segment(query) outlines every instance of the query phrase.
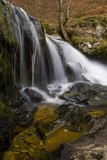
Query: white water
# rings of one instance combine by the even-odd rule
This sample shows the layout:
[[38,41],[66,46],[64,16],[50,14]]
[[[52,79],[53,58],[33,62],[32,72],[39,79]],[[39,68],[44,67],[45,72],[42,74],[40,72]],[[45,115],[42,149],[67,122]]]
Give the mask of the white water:
[[37,92],[42,95],[43,99],[44,97],[44,102],[50,103],[54,103],[61,104],[65,101],[63,100],[61,100],[56,96],[53,98],[47,95],[45,91],[41,90],[36,87],[31,87],[29,88]]
[[97,84],[107,85],[107,66],[104,65],[100,63],[93,61],[92,61],[88,59],[80,52],[73,47],[69,44],[66,42],[61,41],[57,40],[53,40],[58,43],[59,43],[60,46],[62,50],[63,55],[66,65],[69,65],[78,77],[77,79],[78,81],[81,80],[81,76],[83,76],[88,80],[93,83],[99,83]]
[[[32,64],[31,65],[32,73],[30,79],[32,81],[32,85],[31,89],[34,90],[39,93],[44,97],[44,101],[45,101],[53,103],[63,102],[59,100],[57,96],[62,93],[68,91],[72,86],[72,85],[78,81],[85,81],[85,79],[93,83],[99,83],[97,84],[107,85],[107,66],[105,66],[97,62],[90,61],[90,60],[86,58],[83,54],[66,42],[60,40],[56,40],[50,36],[46,35],[46,39],[47,49],[48,49],[45,54],[42,50],[42,47],[40,43],[38,33],[35,27],[34,23],[29,17],[23,9],[21,9],[12,6],[15,21],[14,23],[15,29],[15,33],[19,43],[20,55],[20,83],[25,86],[29,85],[27,83],[28,74],[27,76],[27,68],[29,68],[28,63],[27,65],[25,51],[26,50],[25,45],[26,42],[24,38],[24,28],[26,25],[28,30],[27,30],[31,37],[32,45],[33,47],[31,55],[31,60]],[[50,93],[54,94],[54,98],[48,96],[46,92],[42,90],[38,89],[38,85],[37,80],[41,84],[43,83],[42,82],[46,81],[47,88]],[[67,66],[68,67],[72,70],[71,71],[72,76],[74,76],[74,80],[72,81],[71,82],[69,78],[66,77],[68,76],[65,71]],[[14,79],[16,79],[16,72],[15,68],[17,64],[16,62],[17,60],[17,55],[15,55],[14,70]],[[46,55],[47,57],[47,62],[46,59]],[[47,81],[45,80],[50,79]],[[24,27],[22,25],[23,23]]]
[[[22,84],[26,85],[27,83],[27,74],[26,67],[25,56],[24,45],[24,41],[23,37],[24,39],[23,32],[23,31],[20,24],[21,24],[20,21],[20,19],[16,12],[17,11],[13,8],[16,8],[12,5],[11,4],[13,13],[14,14],[17,25],[15,23],[16,27],[16,30],[15,31],[17,39],[19,44],[20,54],[20,84]],[[14,67],[14,80],[16,80],[16,76],[15,78],[16,74],[15,76],[16,71],[15,70],[15,65]],[[16,60],[17,60],[15,55],[15,63],[14,63],[16,66]]]
[[49,52],[51,54],[49,54],[52,66],[53,71],[52,75],[53,73],[53,81],[54,81],[63,82],[61,81],[65,82],[63,81],[67,82],[67,80],[64,69],[61,59],[59,55],[58,50],[55,45],[47,35],[46,37],[46,41],[48,46]]

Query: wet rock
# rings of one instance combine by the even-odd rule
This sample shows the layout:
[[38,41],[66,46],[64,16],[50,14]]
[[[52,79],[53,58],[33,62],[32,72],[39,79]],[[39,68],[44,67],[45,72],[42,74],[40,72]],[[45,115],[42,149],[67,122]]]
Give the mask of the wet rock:
[[34,90],[28,88],[27,87],[24,91],[29,97],[32,102],[37,102],[38,103],[44,100],[41,94]]
[[36,107],[36,106],[27,101],[21,94],[18,94],[16,99],[14,99],[14,101],[12,103],[13,114],[15,123],[17,124],[15,125],[20,125],[24,126],[27,125],[32,121],[33,117],[33,113]]
[[90,83],[86,83],[80,82],[82,83],[77,83],[73,85],[74,86],[70,89],[71,90],[61,95],[60,98],[64,99],[65,100],[70,101],[77,104],[81,105],[90,106],[99,106],[103,105],[103,106],[107,105],[107,99],[106,101],[107,93],[107,87],[104,87],[100,85],[95,85]]

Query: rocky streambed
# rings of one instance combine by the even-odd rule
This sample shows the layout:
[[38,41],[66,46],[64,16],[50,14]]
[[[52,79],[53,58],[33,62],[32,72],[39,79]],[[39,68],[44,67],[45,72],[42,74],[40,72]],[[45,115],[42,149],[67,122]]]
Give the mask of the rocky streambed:
[[[99,85],[95,85],[88,83],[78,82],[67,92],[60,95],[60,98],[66,100],[62,105],[42,103],[38,103],[34,106],[27,102],[20,94],[16,94],[16,101],[11,102],[11,108],[7,112],[4,112],[6,108],[3,106],[3,102],[1,102],[1,106],[2,114],[0,114],[0,119],[3,119],[0,122],[0,140],[1,144],[0,146],[2,159],[7,160],[33,160],[57,160],[55,159],[62,160],[83,160],[102,159],[106,160],[106,155],[107,147],[106,143],[107,139],[107,131],[106,127],[107,123],[107,106],[106,108],[107,100],[107,88]],[[35,99],[36,102],[36,96]]]

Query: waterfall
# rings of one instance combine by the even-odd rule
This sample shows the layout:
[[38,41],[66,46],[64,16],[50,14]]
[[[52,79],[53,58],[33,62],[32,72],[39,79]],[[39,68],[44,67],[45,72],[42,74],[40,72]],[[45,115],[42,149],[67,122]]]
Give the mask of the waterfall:
[[[17,52],[15,53],[14,57],[14,79],[17,83],[18,82],[24,86],[28,87],[32,87],[32,89],[43,95],[45,99],[49,100],[49,96],[47,95],[46,90],[51,93],[49,94],[55,93],[54,98],[57,94],[62,93],[69,90],[69,87],[73,85],[73,83],[77,82],[78,81],[89,81],[93,83],[99,83],[97,84],[107,85],[107,66],[104,66],[104,65],[97,62],[92,61],[88,59],[80,52],[66,42],[59,40],[57,40],[47,35],[45,35],[44,39],[47,40],[43,43],[45,44],[41,43],[41,38],[38,32],[38,28],[41,29],[41,25],[38,26],[38,22],[32,17],[27,14],[23,9],[16,7],[12,6],[13,24],[13,28],[14,32],[19,44],[19,48]],[[74,78],[69,78],[69,74]],[[45,84],[45,87],[43,87],[43,84]],[[42,39],[43,37],[43,33],[42,33]],[[19,79],[18,77],[17,75],[19,75]],[[43,32],[42,29],[41,32]],[[53,99],[50,100],[53,101]],[[69,68],[69,72],[68,71]]]
[[57,81],[60,82],[62,81],[65,82],[63,81],[67,82],[67,77],[66,79],[65,71],[63,65],[63,64],[59,55],[57,47],[51,40],[48,36],[46,36],[46,40],[49,51],[50,62],[52,67],[51,70],[52,68],[51,74],[53,74],[53,81]]
[[[49,80],[50,81],[62,82],[67,82],[67,80],[64,67],[62,62],[61,57],[58,52],[58,48],[57,47],[47,35],[46,38],[46,42],[47,48],[46,55],[48,58],[48,66],[46,66],[46,64],[43,49],[42,45],[40,44],[38,32],[36,26],[37,28],[35,21],[32,20],[23,9],[16,7],[12,6],[13,18],[13,26],[14,32],[19,43],[19,48],[20,56],[16,55],[15,57],[15,61],[19,60],[20,58],[19,62],[20,70],[19,68],[20,78],[20,84],[24,85],[22,86],[27,86],[28,84],[28,80],[29,78],[31,82],[33,87],[38,85],[38,83],[41,83],[47,81],[48,78]],[[29,51],[31,53],[27,53],[26,44],[26,38],[27,36],[30,37],[31,45]],[[30,59],[32,67],[32,73],[29,77],[28,73],[29,74],[27,70],[29,67],[30,66],[28,60],[27,61],[28,54]],[[14,68],[14,79],[18,79],[15,76],[16,72]],[[18,65],[16,62],[13,64]],[[50,78],[49,75],[49,70],[50,72]],[[46,69],[47,67],[47,71]]]
[[67,64],[74,69],[75,74],[79,75],[77,80],[81,80],[81,76],[84,76],[85,78],[93,83],[98,83],[103,85],[107,85],[107,66],[104,66],[104,65],[97,62],[92,61],[88,60],[85,56],[73,47],[67,43],[66,42],[62,42],[61,46],[63,51],[63,55],[66,63]]
[[[16,9],[15,11],[15,8],[12,4],[12,9],[15,20],[14,27],[14,32],[18,41],[20,48],[19,46],[20,54],[20,83],[23,84],[27,84],[27,76],[26,65],[25,58],[25,54],[24,47],[25,49],[24,44],[24,34],[21,22],[21,18],[20,17],[22,17],[21,12],[19,12],[20,11]],[[17,60],[15,55],[15,61]],[[17,11],[19,14],[19,15],[18,17]],[[14,69],[14,73],[16,73],[15,71]],[[16,61],[15,64],[16,66]],[[13,76],[15,77],[15,75]],[[15,79],[17,78],[13,78]]]
[[42,51],[42,48],[41,48],[38,36],[35,26],[32,21],[24,10],[20,8],[12,6],[13,16],[14,20],[13,25],[14,32],[17,38],[19,43],[20,61],[20,83],[25,86],[28,84],[27,81],[27,64],[25,55],[26,53],[26,49],[25,45],[26,43],[25,34],[28,34],[28,36],[31,36],[31,41],[32,45],[30,49],[32,50],[31,52],[31,56],[32,72],[32,76],[30,78],[32,82],[32,86],[34,86],[36,82],[34,81],[40,80],[40,79],[38,80],[39,74],[41,78],[42,81],[43,80],[46,78],[45,68]]

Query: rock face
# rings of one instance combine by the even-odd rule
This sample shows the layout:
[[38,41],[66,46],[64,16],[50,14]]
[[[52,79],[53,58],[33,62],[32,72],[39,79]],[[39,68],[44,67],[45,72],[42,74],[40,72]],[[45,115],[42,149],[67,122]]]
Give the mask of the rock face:
[[93,57],[97,59],[104,60],[106,61],[107,59],[107,54],[106,56],[107,48],[107,32],[106,34],[107,26],[107,16],[101,15],[99,16],[88,16],[84,17],[76,18],[73,20],[69,21],[67,25],[67,29],[66,29],[69,36],[71,40],[72,44],[85,54],[91,57]]
[[3,1],[0,1],[0,89],[1,87],[0,92],[1,95],[1,89],[3,94],[3,92],[4,92],[7,86],[11,86],[13,82],[13,69],[12,65],[13,57],[13,53],[15,52],[17,44],[17,42],[14,36],[12,29],[12,25],[11,12],[10,5],[7,3]]

